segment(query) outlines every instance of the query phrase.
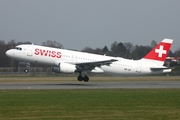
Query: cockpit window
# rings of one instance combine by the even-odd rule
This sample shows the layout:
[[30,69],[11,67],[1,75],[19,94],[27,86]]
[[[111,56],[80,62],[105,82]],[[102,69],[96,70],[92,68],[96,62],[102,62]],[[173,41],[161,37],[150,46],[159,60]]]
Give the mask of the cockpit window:
[[20,47],[15,47],[16,50],[20,50],[21,52],[22,48]]

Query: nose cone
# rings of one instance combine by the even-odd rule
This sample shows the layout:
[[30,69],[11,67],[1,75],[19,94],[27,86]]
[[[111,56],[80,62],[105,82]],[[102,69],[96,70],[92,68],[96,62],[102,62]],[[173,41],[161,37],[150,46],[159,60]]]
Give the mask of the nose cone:
[[7,50],[9,51],[5,51],[7,52],[5,53],[7,57],[11,57],[12,55],[12,54],[11,50]]

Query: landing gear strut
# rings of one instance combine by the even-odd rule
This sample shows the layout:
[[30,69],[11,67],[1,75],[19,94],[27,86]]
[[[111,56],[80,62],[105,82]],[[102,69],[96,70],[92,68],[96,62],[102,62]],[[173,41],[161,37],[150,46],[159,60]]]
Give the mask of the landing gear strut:
[[89,78],[85,73],[84,78],[81,74],[81,73],[80,71],[78,78],[77,76],[78,81],[82,81],[87,82],[89,81]]
[[20,68],[21,66],[25,67],[24,72],[25,73],[29,73],[30,71],[30,63],[26,62],[19,62],[18,70],[19,69],[18,71],[20,72],[21,69]]

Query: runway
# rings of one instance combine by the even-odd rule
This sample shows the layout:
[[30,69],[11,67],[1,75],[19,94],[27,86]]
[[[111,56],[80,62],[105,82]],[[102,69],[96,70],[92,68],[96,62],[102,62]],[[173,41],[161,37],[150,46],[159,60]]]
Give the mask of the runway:
[[33,89],[37,90],[46,89],[160,89],[167,88],[171,89],[176,88],[180,88],[180,82],[178,81],[161,81],[143,82],[139,82],[135,81],[137,82],[87,82],[89,83],[81,82],[63,82],[49,84],[49,83],[40,84],[42,83],[34,84],[25,83],[7,84],[0,84],[0,90],[18,90]]

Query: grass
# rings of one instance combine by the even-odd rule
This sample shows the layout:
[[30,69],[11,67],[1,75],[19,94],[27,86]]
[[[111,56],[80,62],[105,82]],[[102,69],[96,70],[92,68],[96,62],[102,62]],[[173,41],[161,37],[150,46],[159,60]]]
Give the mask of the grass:
[[98,120],[121,120],[135,120],[133,119],[144,120],[179,120],[180,118],[180,89],[127,89],[91,90],[85,90],[80,90],[0,90],[0,120],[47,120],[55,120],[59,119],[68,120],[87,120],[91,119]]

